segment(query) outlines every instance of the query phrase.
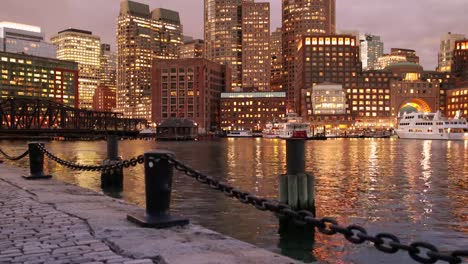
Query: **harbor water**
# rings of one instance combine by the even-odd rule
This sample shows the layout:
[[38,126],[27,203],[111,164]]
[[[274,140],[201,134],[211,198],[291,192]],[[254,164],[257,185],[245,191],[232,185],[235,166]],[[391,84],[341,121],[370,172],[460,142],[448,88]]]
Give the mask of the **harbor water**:
[[[371,235],[382,232],[395,234],[403,244],[420,240],[433,243],[442,250],[468,249],[468,141],[443,141],[388,139],[335,139],[323,141],[307,141],[306,146],[306,170],[316,176],[316,208],[318,217],[335,217],[341,225],[358,224],[366,228]],[[259,211],[250,205],[245,205],[199,183],[189,177],[176,173],[172,196],[172,213],[187,217],[193,222],[243,241],[310,263],[317,261],[321,263],[414,263],[405,253],[387,254],[378,251],[370,244],[352,245],[340,235],[328,236],[310,233],[310,239],[286,240],[278,235],[278,219],[273,213]],[[242,138],[225,138],[212,140],[183,142],[123,141],[119,142],[119,153],[124,159],[139,155],[151,149],[166,149],[175,152],[177,158],[196,169],[244,190],[263,197],[278,199],[278,176],[286,172],[286,141],[278,139]],[[106,141],[83,141],[79,142],[53,141],[45,143],[47,149],[61,158],[80,164],[100,164],[106,156]],[[100,192],[100,172],[72,171],[48,160],[45,168],[57,179],[95,190]],[[144,180],[143,165],[124,170],[124,188],[121,198],[144,207]],[[19,153],[26,149],[26,141],[8,141],[2,140],[0,147],[9,154]],[[27,159],[19,162],[4,162],[24,167],[28,166]]]

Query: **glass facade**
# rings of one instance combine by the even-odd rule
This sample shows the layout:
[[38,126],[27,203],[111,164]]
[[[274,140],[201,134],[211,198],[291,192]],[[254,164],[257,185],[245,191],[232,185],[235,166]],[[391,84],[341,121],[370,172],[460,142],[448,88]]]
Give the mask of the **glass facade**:
[[45,99],[64,104],[73,107],[78,107],[78,65],[72,62],[33,56],[24,54],[20,54],[0,52],[0,90],[2,99],[12,97],[19,98],[23,97],[28,98]]

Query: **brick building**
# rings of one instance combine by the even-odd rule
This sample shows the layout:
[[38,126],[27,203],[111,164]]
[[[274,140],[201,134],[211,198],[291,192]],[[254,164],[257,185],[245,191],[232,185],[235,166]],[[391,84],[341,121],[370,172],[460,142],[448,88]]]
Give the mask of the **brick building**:
[[209,131],[215,131],[219,129],[220,119],[220,101],[221,93],[226,90],[230,90],[231,80],[230,67],[201,58],[188,58],[188,59],[162,60],[155,60],[153,65],[151,82],[152,90],[152,121],[158,124],[162,121],[168,118],[187,118],[192,120],[197,123],[200,133],[205,133]]
[[116,107],[116,91],[115,87],[112,87],[104,85],[99,85],[95,91],[95,92],[93,96],[93,105],[92,103],[93,110],[97,111],[101,111],[110,112]]

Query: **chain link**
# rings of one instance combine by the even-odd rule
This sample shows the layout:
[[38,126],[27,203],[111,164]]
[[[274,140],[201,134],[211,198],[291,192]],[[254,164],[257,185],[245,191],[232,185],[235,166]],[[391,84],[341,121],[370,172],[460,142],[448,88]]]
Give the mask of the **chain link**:
[[93,171],[110,172],[114,170],[132,167],[136,166],[140,164],[144,163],[144,156],[140,155],[129,160],[124,160],[118,161],[112,164],[102,165],[84,165],[66,161],[56,156],[49,151],[41,144],[37,144],[38,149],[46,155],[50,159],[66,167],[70,168],[74,170],[89,171]]
[[167,160],[175,169],[196,180],[214,189],[222,192],[227,196],[235,198],[241,202],[246,204],[250,204],[263,211],[270,211],[280,216],[291,218],[298,224],[308,224],[317,228],[320,233],[327,235],[341,234],[350,242],[354,244],[361,244],[367,241],[373,243],[374,247],[380,251],[391,254],[401,251],[407,251],[411,258],[420,263],[434,263],[438,261],[445,261],[451,264],[457,264],[462,263],[462,257],[468,258],[468,251],[454,251],[451,253],[441,253],[434,245],[424,242],[415,242],[409,245],[401,244],[399,239],[394,235],[386,233],[380,233],[374,236],[368,234],[366,229],[357,225],[341,226],[335,219],[327,217],[321,218],[315,218],[312,212],[304,210],[300,211],[295,211],[288,205],[275,200],[260,198],[250,193],[242,191],[228,184],[217,180],[193,169],[184,164],[180,161],[168,155],[161,157]]
[[15,161],[19,160],[23,158],[29,154],[29,150],[27,150],[22,154],[18,156],[14,157],[9,155],[6,153],[1,149],[0,148],[0,152],[6,159],[10,160]]

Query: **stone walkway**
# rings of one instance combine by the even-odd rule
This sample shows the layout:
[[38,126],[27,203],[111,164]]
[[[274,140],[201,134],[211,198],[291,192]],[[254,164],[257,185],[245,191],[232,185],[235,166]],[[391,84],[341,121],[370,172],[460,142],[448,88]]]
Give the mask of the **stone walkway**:
[[37,202],[33,199],[33,195],[0,179],[0,263],[23,263],[28,264],[45,263],[49,264],[62,263],[120,263],[131,264],[156,263],[149,259],[135,260],[124,257],[112,251],[110,247],[101,241],[96,239],[86,221],[57,210],[51,205]]

